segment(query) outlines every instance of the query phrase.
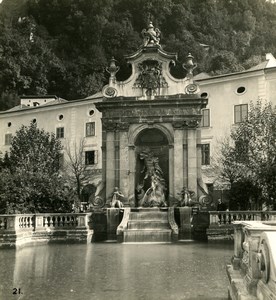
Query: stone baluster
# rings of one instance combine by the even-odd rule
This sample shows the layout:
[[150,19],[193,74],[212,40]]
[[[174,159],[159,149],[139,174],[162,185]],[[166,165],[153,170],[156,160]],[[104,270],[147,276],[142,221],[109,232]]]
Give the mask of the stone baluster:
[[66,226],[69,227],[70,225],[70,218],[67,214],[66,219]]
[[75,225],[76,220],[75,216],[71,216],[70,218],[71,220],[70,225],[71,227],[75,227],[76,223]]
[[49,227],[52,228],[53,226],[53,221],[52,216],[49,216]]
[[48,226],[49,228],[48,221],[48,217],[47,216],[43,216],[43,226],[47,228]]

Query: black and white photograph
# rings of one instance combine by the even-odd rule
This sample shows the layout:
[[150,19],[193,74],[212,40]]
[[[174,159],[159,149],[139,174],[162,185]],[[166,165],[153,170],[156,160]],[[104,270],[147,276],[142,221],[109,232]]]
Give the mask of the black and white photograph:
[[276,1],[270,0],[0,0],[0,300],[252,300],[276,300]]

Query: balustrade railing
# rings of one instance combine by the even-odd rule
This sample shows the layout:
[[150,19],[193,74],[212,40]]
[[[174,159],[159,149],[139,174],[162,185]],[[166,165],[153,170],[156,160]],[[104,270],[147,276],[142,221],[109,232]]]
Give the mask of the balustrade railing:
[[0,231],[11,230],[31,230],[36,231],[36,230],[59,229],[68,229],[81,228],[88,227],[88,215],[85,213],[67,213],[69,214],[60,213],[54,214],[48,213],[46,214],[28,214],[6,215],[0,215]]
[[56,228],[71,227],[76,227],[79,225],[80,217],[81,216],[73,214],[67,215],[53,214],[49,214],[45,215],[44,213],[43,218],[43,227],[52,227]]
[[32,229],[34,228],[35,216],[33,215],[17,215],[15,218],[16,222],[14,223],[17,224],[19,228],[26,229]]
[[227,225],[231,224],[235,221],[276,221],[276,211],[210,211],[210,225]]

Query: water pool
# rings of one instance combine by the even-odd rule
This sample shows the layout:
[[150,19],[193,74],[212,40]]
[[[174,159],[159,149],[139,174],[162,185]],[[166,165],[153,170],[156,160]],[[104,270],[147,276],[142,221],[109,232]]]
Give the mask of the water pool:
[[123,299],[129,300],[144,299],[148,300],[177,299],[227,299],[227,287],[228,281],[226,273],[226,264],[230,262],[233,251],[233,245],[225,244],[211,244],[187,242],[188,243],[170,244],[118,244],[114,243],[78,244],[69,245],[59,244],[42,245],[15,250],[0,250],[0,300],[20,299],[33,300],[71,300],[96,299],[103,300],[108,299],[112,300]]

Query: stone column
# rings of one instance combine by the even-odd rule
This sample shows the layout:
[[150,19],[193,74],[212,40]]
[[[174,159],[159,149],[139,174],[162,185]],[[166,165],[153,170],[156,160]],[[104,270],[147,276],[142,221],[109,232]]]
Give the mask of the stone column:
[[188,136],[187,130],[184,130],[183,133],[183,187],[188,187],[188,151],[187,138],[187,134]]
[[177,197],[177,193],[178,193],[182,190],[183,186],[183,130],[181,129],[175,129],[174,134],[174,197]]
[[[128,139],[127,132],[123,131],[119,133],[119,139],[120,143],[119,156],[120,159],[119,164],[120,162],[119,168],[120,186],[120,190],[126,198],[128,201],[129,175],[129,166],[128,143]],[[129,203],[127,202],[123,204],[127,205]]]
[[187,149],[188,151],[188,189],[194,191],[197,195],[197,152],[196,141],[197,143],[196,136],[196,129],[188,129],[188,135],[187,139],[188,145]]
[[110,131],[106,133],[106,201],[108,202],[111,200],[109,199],[112,194],[114,190],[115,184],[115,153],[114,136],[114,132]]
[[202,180],[202,176],[201,167],[202,159],[201,140],[201,131],[200,129],[196,129],[196,136],[197,142],[196,140],[197,152],[197,177],[201,182]]
[[[106,131],[103,131],[102,134],[102,148],[101,146],[102,152],[102,180],[104,184],[106,190],[105,181],[106,183],[106,171],[107,167],[106,160]],[[103,196],[105,197],[106,193],[104,190]]]
[[115,131],[114,134],[114,142],[115,152],[114,156],[115,164],[115,186],[118,187],[120,186],[120,142],[119,131]]
[[173,198],[174,198],[174,147],[173,145],[169,145],[169,200]]
[[135,206],[135,165],[136,161],[135,152],[135,146],[133,145],[129,145],[128,150],[128,154],[129,170],[129,174],[128,179],[129,177],[128,184],[128,197],[130,206],[133,207]]

